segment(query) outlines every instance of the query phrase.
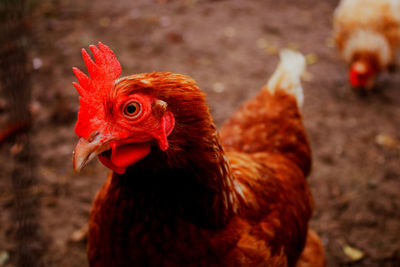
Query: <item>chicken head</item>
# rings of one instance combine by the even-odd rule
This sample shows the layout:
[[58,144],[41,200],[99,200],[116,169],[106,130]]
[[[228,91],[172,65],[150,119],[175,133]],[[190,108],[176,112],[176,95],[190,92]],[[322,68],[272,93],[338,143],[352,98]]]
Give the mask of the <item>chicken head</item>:
[[[99,42],[98,47],[90,46],[96,62],[93,61],[83,48],[82,54],[89,72],[90,78],[76,68],[72,69],[80,82],[74,84],[80,95],[80,107],[75,131],[79,138],[78,142],[74,150],[73,165],[75,171],[80,171],[86,164],[97,156],[104,165],[117,173],[121,174],[125,172],[126,168],[140,160],[150,153],[152,144],[156,144],[163,152],[169,148],[167,138],[174,128],[175,122],[173,114],[167,110],[167,103],[150,94],[146,94],[145,88],[149,86],[149,82],[145,79],[141,79],[134,75],[117,79],[121,72],[121,68],[111,49]],[[125,84],[130,80],[134,80],[134,86],[131,81],[128,88]]]

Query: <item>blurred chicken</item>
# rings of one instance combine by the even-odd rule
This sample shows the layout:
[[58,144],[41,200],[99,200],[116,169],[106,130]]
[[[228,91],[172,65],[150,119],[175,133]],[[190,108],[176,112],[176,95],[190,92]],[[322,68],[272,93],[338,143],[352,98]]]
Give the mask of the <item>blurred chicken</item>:
[[313,203],[306,179],[311,167],[310,149],[299,111],[303,98],[299,77],[305,66],[304,56],[296,52],[284,51],[281,55],[281,63],[269,82],[256,97],[242,106],[227,123],[221,131],[221,141],[211,117],[203,94],[192,79],[184,75],[161,72],[133,75],[117,79],[121,72],[121,68],[112,51],[100,42],[99,47],[91,46],[96,62],[94,63],[84,49],[83,56],[89,71],[90,79],[75,67],[74,71],[80,83],[74,83],[80,94],[81,105],[75,130],[80,138],[74,152],[74,169],[79,170],[97,156],[104,165],[113,170],[94,201],[89,223],[88,250],[90,266],[324,266],[323,248],[316,234],[307,228],[312,214]]
[[349,79],[353,88],[362,88],[369,89],[373,88],[377,74],[395,66],[396,51],[400,41],[400,0],[342,0],[335,11],[334,18],[334,36],[336,44],[343,58],[349,65]]

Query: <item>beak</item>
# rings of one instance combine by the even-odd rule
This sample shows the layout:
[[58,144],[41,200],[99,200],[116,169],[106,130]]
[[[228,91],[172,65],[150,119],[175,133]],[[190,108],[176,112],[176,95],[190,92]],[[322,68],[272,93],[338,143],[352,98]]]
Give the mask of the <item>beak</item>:
[[73,167],[76,172],[80,172],[91,160],[101,153],[110,149],[110,147],[107,141],[101,141],[101,135],[97,135],[93,140],[89,142],[85,138],[81,137],[78,142],[73,152]]

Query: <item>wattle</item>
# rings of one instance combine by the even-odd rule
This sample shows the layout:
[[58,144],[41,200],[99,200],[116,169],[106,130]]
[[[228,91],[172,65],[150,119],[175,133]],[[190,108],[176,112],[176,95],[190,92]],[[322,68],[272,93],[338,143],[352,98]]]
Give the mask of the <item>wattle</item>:
[[119,174],[125,173],[126,168],[134,164],[149,154],[151,149],[150,143],[134,143],[126,145],[114,147],[111,152],[111,156],[107,156],[102,154],[98,156],[99,160],[107,167]]

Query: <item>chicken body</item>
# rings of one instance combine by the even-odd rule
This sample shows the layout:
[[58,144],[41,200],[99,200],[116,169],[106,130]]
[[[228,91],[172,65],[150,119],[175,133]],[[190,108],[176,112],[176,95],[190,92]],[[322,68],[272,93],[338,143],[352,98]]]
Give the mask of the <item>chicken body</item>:
[[[204,97],[193,80],[185,76],[171,73],[154,73],[128,76],[117,81],[113,89],[113,95],[128,90],[132,94],[140,92],[165,102],[175,121],[174,128],[168,137],[168,149],[162,150],[155,143],[151,143],[151,152],[121,173],[111,172],[105,184],[96,196],[91,213],[89,225],[88,252],[90,266],[300,266],[305,266],[311,262],[311,266],[324,266],[323,249],[317,236],[308,230],[308,223],[312,214],[312,198],[305,178],[311,169],[310,149],[301,119],[298,102],[303,100],[299,77],[304,67],[304,57],[291,51],[282,54],[282,62],[269,82],[256,97],[243,105],[222,129],[220,138],[209,113]],[[152,107],[152,112],[161,117],[168,111]],[[113,160],[113,150],[98,153]],[[78,150],[75,157],[81,155]]]
[[342,0],[335,11],[334,18],[334,36],[336,44],[343,58],[350,65],[349,79],[353,87],[363,87],[369,89],[374,86],[375,77],[378,73],[386,70],[395,64],[396,53],[400,40],[400,0]]

